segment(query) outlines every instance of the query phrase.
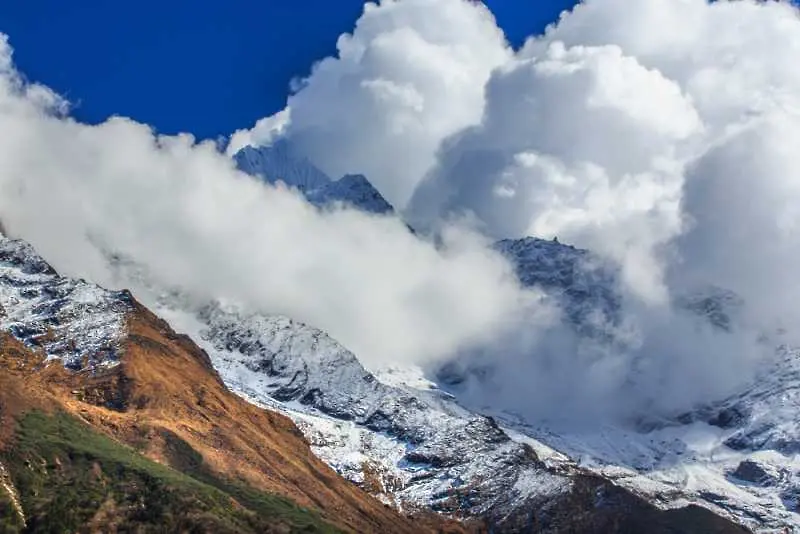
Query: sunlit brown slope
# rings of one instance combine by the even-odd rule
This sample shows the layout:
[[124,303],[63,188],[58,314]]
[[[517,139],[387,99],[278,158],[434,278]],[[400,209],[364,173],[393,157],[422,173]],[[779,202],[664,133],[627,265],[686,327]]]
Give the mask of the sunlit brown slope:
[[132,447],[147,457],[186,473],[217,477],[237,488],[246,488],[287,497],[301,506],[319,511],[323,520],[344,530],[358,532],[415,533],[431,530],[401,516],[340,477],[313,455],[304,439],[291,421],[284,416],[257,408],[226,390],[203,351],[187,338],[174,333],[167,324],[135,302],[128,318],[128,327],[121,364],[110,370],[74,373],[64,369],[60,364],[42,365],[42,358],[5,334],[0,341],[0,447],[14,447],[14,430],[23,416],[35,409],[51,413],[60,410],[77,417],[109,436]]

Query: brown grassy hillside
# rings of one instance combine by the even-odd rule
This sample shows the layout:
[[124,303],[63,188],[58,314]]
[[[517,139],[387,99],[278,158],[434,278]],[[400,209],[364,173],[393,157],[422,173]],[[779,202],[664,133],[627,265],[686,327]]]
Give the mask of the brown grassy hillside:
[[[71,373],[58,364],[44,365],[42,357],[6,335],[0,336],[0,452],[10,476],[11,490],[0,488],[0,517],[5,510],[9,525],[14,524],[13,498],[20,500],[29,525],[33,517],[26,508],[40,506],[31,513],[46,513],[56,502],[40,500],[50,486],[79,487],[94,497],[85,503],[85,515],[75,519],[84,531],[110,532],[125,529],[114,521],[136,523],[135,507],[151,509],[164,499],[177,509],[162,511],[179,531],[244,531],[307,532],[337,531],[396,533],[414,533],[439,530],[437,525],[415,523],[393,511],[342,478],[313,455],[306,441],[291,421],[284,416],[258,408],[227,391],[203,351],[137,303],[128,319],[128,333],[120,366],[108,370]],[[177,507],[191,509],[187,518],[178,514]],[[130,502],[150,498],[148,507]],[[154,499],[162,493],[176,497]],[[94,478],[84,476],[86,472],[97,472]]]

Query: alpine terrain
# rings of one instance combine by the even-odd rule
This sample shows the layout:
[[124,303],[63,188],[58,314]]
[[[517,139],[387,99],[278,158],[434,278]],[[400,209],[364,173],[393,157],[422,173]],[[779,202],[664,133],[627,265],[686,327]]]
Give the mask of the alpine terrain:
[[[463,382],[480,378],[480,369],[471,370],[467,362],[452,362],[433,373],[414,368],[365,369],[356,356],[320,330],[285,317],[252,315],[218,304],[212,304],[190,314],[165,300],[161,313],[199,342],[228,386],[253,403],[280,411],[293,419],[310,442],[315,453],[338,472],[400,511],[428,509],[459,518],[478,518],[502,532],[559,532],[580,526],[580,531],[637,531],[636,522],[646,518],[649,530],[706,532],[773,531],[799,526],[797,453],[800,440],[798,357],[794,349],[782,347],[774,368],[764,368],[760,380],[728,400],[667,420],[609,427],[582,433],[558,431],[485,406],[472,409],[458,396]],[[529,238],[498,242],[496,248],[513,261],[522,284],[542,287],[560,298],[570,323],[582,336],[600,335],[593,326],[598,313],[613,323],[620,305],[614,282],[616,272],[587,251],[554,241]],[[716,287],[688,297],[682,302],[688,313],[700,314],[717,327],[725,327],[738,302],[736,296]],[[259,154],[261,167],[241,167],[267,180],[275,168],[287,174],[286,147],[247,149],[236,158],[242,164],[244,154]],[[297,160],[295,177],[304,173],[309,162]]]
[[0,492],[0,532],[399,532],[413,533],[427,530],[421,523],[414,524],[352,485],[315,457],[297,427],[285,416],[252,405],[227,390],[205,352],[141,305],[127,291],[111,292],[89,283],[60,276],[27,243],[0,236]]

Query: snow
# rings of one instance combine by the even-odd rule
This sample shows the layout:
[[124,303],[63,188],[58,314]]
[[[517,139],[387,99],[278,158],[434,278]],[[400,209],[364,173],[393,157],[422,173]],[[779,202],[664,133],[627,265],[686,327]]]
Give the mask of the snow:
[[304,195],[310,203],[322,208],[333,207],[340,205],[351,206],[365,212],[376,214],[389,214],[395,212],[393,208],[364,175],[346,175],[335,181],[326,175],[305,158],[294,153],[291,144],[285,140],[278,140],[274,144],[264,147],[247,146],[233,156],[239,170],[260,178],[269,183],[283,182],[287,186],[295,188]]
[[42,351],[48,360],[59,360],[69,369],[80,370],[114,366],[119,362],[119,344],[125,333],[125,316],[131,306],[130,294],[126,292],[112,292],[81,280],[73,280],[59,276],[27,243],[0,236],[0,327],[30,347]]
[[[212,304],[198,310],[192,308],[167,291],[155,310],[177,330],[186,333],[205,350],[228,387],[253,403],[289,415],[307,437],[315,453],[345,477],[374,491],[384,502],[404,510],[425,507],[454,515],[503,517],[518,508],[561,495],[571,487],[572,475],[588,469],[666,509],[696,503],[760,531],[775,531],[787,526],[800,529],[800,516],[796,512],[800,498],[800,357],[796,350],[783,347],[772,367],[765,368],[757,381],[730,398],[669,421],[645,427],[610,425],[579,429],[543,425],[489,409],[474,410],[461,404],[456,396],[443,390],[421,368],[392,366],[369,373],[354,354],[320,330],[285,317],[243,312],[235,307]],[[0,327],[36,350],[74,370],[92,370],[117,364],[131,298],[127,292],[110,292],[87,282],[61,277],[24,242],[0,237]],[[516,260],[519,274],[526,283],[542,285],[574,305],[569,317],[578,322],[587,318],[581,306],[598,309],[612,319],[618,302],[613,289],[614,273],[582,251],[553,241],[529,239],[498,244],[498,248]],[[715,288],[711,293],[686,299],[686,307],[695,308],[727,328],[739,302],[736,296]],[[479,497],[453,502],[460,491]],[[591,336],[591,329],[575,324],[578,330]]]
[[[196,340],[208,353],[227,386],[255,404],[278,410],[292,418],[308,438],[315,453],[345,477],[361,485],[375,478],[383,490],[377,496],[401,509],[428,507],[474,516],[489,513],[503,514],[532,498],[564,491],[571,486],[567,478],[547,472],[526,444],[512,440],[492,420],[466,410],[424,377],[419,369],[393,368],[382,370],[377,376],[369,373],[352,353],[321,331],[284,317],[242,313],[234,308],[211,304],[195,315],[165,303],[158,313]],[[453,495],[459,491],[476,492],[482,496],[452,509]]]
[[[292,418],[307,437],[315,453],[345,477],[371,488],[383,501],[402,509],[424,507],[456,514],[451,507],[453,493],[479,487],[481,498],[457,510],[461,515],[505,515],[543,495],[555,498],[570,488],[572,474],[590,470],[666,509],[696,503],[760,531],[800,526],[800,517],[795,511],[800,495],[800,365],[794,352],[785,350],[777,368],[767,370],[755,386],[728,400],[673,421],[663,421],[647,428],[607,425],[579,430],[532,424],[506,413],[465,408],[419,368],[392,366],[369,373],[356,356],[321,331],[287,318],[245,313],[213,304],[197,313],[166,308],[159,312],[201,344],[230,388],[256,404],[278,410]],[[515,259],[521,277],[529,284],[542,285],[566,301],[574,322],[586,319],[585,307],[597,309],[612,319],[619,303],[614,292],[614,272],[594,260],[587,252],[552,241],[529,239],[498,244],[498,248]],[[710,315],[722,325],[739,304],[736,298],[719,289],[706,296],[686,299],[686,305]],[[763,484],[736,477],[744,460],[758,463],[751,471],[772,473]],[[724,410],[739,413],[727,427],[718,423]],[[578,331],[592,336],[592,329],[576,323]]]
[[280,140],[270,146],[264,147],[257,147],[247,146],[233,156],[239,170],[254,176],[258,176],[271,183],[281,181],[291,187],[296,187],[303,193],[326,185],[331,181],[329,177],[317,168],[306,158],[294,154],[291,147],[286,141]]
[[338,180],[319,188],[309,191],[306,196],[311,203],[318,206],[326,206],[340,204],[353,206],[365,212],[377,214],[388,214],[393,213],[394,209],[368,180],[362,175],[346,175]]
[[[800,459],[797,455],[789,456],[770,450],[736,451],[724,444],[736,430],[719,428],[702,421],[668,426],[645,432],[622,427],[608,426],[581,431],[559,430],[525,425],[516,419],[495,414],[521,435],[532,437],[557,451],[556,462],[564,462],[567,457],[582,467],[595,472],[665,508],[679,507],[691,503],[699,504],[756,529],[780,529],[788,525],[800,529],[800,516],[794,512],[795,506],[791,499],[797,487]],[[734,474],[741,463],[748,460],[756,462],[775,475],[767,486],[739,479]]]

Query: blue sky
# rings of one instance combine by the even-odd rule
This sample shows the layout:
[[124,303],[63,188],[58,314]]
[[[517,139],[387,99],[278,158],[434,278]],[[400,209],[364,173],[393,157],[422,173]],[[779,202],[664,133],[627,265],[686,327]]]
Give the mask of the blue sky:
[[[203,139],[228,134],[284,107],[288,84],[292,77],[306,74],[313,61],[334,52],[337,35],[351,30],[362,9],[364,0],[243,0],[228,2],[217,0],[140,0],[132,3],[107,0],[18,0],[0,2],[0,31],[10,36],[18,67],[31,79],[45,83],[77,104],[73,114],[82,121],[98,122],[115,113],[154,125],[162,133],[189,131]],[[575,0],[486,0],[511,41],[516,44],[532,33],[538,33]]]

